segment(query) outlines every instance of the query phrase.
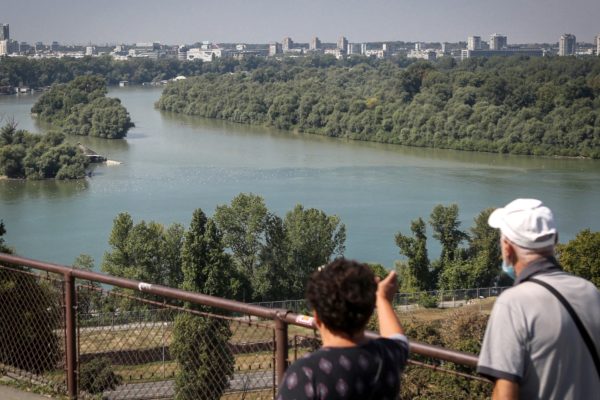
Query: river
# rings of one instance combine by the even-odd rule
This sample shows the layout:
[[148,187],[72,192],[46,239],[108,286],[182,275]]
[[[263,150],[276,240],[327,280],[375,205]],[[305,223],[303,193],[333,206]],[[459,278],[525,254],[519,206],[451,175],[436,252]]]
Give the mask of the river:
[[[500,206],[517,197],[535,197],[541,199],[555,211],[562,241],[572,239],[582,228],[600,229],[600,161],[526,157],[415,148],[335,139],[311,135],[294,134],[270,129],[163,113],[152,107],[162,92],[160,88],[127,87],[110,89],[109,96],[120,97],[136,125],[124,141],[70,136],[69,141],[82,143],[111,159],[123,162],[120,166],[96,166],[90,179],[68,182],[42,181],[0,181],[0,217],[7,227],[6,242],[24,256],[69,265],[79,253],[91,254],[99,265],[108,246],[107,242],[113,219],[119,212],[128,211],[135,220],[153,220],[166,224],[178,222],[188,226],[193,210],[200,207],[210,216],[217,205],[227,203],[240,192],[251,192],[263,196],[269,209],[282,216],[298,203],[340,216],[347,228],[346,256],[391,266],[400,257],[393,237],[398,230],[409,234],[410,221],[420,216],[426,219],[436,204],[458,203],[464,227],[470,227],[475,216],[485,207]],[[15,120],[21,128],[39,132],[43,130],[28,113],[37,95],[0,96],[0,114]],[[430,258],[437,258],[439,249],[430,239]]]

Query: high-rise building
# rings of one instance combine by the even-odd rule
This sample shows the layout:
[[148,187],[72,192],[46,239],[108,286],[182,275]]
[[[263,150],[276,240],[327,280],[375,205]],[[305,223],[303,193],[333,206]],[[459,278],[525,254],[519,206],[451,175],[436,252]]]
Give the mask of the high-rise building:
[[479,36],[469,36],[467,42],[467,49],[470,50],[481,50],[481,37]]
[[3,40],[8,40],[10,39],[9,28],[9,24],[0,24],[0,41]]
[[561,35],[559,43],[559,56],[570,56],[575,54],[576,46],[576,36],[572,34],[568,34],[564,33],[566,34]]
[[346,51],[346,50],[348,46],[348,41],[346,37],[342,36],[340,36],[337,41],[337,48],[341,50]]
[[54,41],[52,42],[50,47],[52,52],[57,52],[59,48],[60,45],[59,44],[57,41]]
[[489,44],[490,50],[502,50],[506,48],[507,48],[507,36],[505,35],[495,33],[490,36],[490,40]]
[[276,42],[273,42],[269,44],[269,50],[268,55],[270,56],[274,56],[278,54],[282,53],[282,46],[280,43]]
[[0,40],[0,57],[2,56],[6,56],[8,53],[8,40]]
[[319,50],[321,47],[321,42],[318,37],[316,37],[316,36],[312,38],[309,46],[309,50]]
[[360,52],[360,54],[365,55],[366,55],[367,51],[367,43],[361,43]]
[[284,37],[282,41],[282,49],[285,53],[286,52],[293,48],[293,42],[292,38],[288,37]]
[[599,56],[600,56],[600,34],[598,34],[595,39],[596,45],[596,55]]

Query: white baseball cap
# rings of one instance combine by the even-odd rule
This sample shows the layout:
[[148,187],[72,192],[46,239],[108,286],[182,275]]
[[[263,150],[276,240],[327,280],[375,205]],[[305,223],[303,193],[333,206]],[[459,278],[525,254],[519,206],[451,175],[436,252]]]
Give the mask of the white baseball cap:
[[537,249],[547,247],[555,244],[557,231],[552,211],[539,200],[533,199],[517,199],[507,204],[504,208],[499,208],[492,212],[487,222],[491,227],[500,229],[501,233],[512,242],[521,247],[531,249]]

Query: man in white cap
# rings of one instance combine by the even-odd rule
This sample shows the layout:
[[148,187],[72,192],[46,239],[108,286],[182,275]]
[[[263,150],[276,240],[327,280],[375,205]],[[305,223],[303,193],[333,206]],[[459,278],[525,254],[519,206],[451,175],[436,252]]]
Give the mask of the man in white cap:
[[496,301],[488,323],[478,363],[478,372],[495,380],[493,399],[585,399],[600,398],[600,293],[594,285],[584,279],[563,272],[554,256],[554,247],[557,241],[557,232],[552,211],[536,199],[518,199],[494,211],[490,216],[488,222],[491,227],[501,229],[502,270],[515,280],[513,287],[503,292]]

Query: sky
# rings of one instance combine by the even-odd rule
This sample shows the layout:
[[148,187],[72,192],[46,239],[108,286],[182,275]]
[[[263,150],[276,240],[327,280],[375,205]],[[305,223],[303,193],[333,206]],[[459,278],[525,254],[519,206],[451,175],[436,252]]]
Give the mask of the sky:
[[205,40],[223,43],[268,43],[289,36],[296,42],[308,42],[316,35],[324,42],[335,42],[340,35],[346,36],[350,42],[393,41],[453,42],[464,41],[471,35],[479,35],[486,41],[493,32],[507,34],[509,43],[557,42],[562,33],[574,33],[579,41],[592,42],[600,30],[600,0],[361,0],[69,0],[0,0],[0,23],[10,24],[10,38],[21,41],[50,43],[55,40],[65,44],[159,42],[166,44],[189,44]]

